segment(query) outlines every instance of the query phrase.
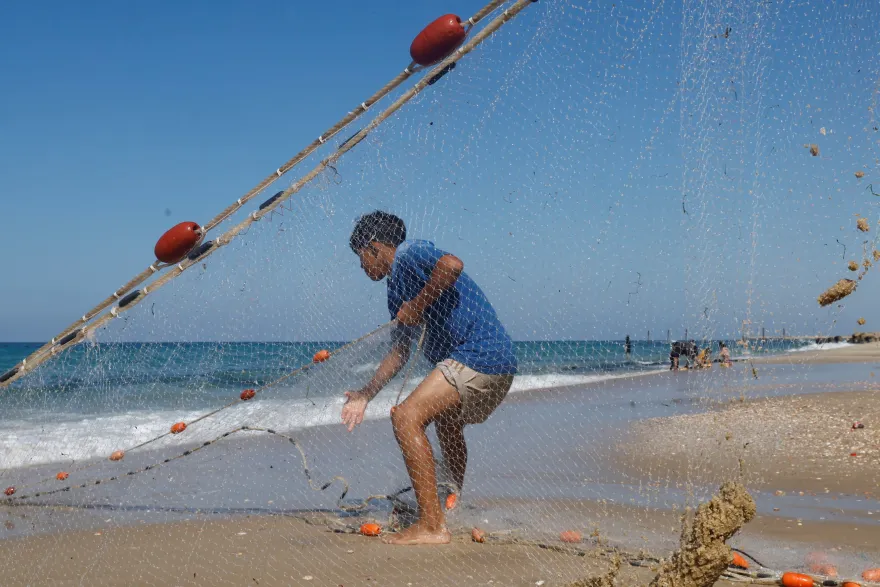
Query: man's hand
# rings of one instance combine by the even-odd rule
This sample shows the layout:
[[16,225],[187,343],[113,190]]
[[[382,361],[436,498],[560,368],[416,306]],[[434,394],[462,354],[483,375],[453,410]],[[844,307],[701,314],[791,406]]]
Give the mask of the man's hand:
[[402,304],[397,314],[397,319],[399,323],[408,326],[414,326],[420,324],[423,318],[423,311],[415,301],[409,301]]
[[348,431],[352,432],[355,427],[363,422],[365,411],[370,398],[362,391],[346,391],[345,395],[347,399],[342,409],[342,419],[344,424],[348,427]]

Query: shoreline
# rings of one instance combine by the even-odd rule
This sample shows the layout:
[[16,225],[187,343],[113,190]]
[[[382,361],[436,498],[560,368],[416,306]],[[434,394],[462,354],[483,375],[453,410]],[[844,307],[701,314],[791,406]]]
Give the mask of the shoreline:
[[[770,363],[760,369],[761,380],[754,381],[746,364],[681,373],[641,372],[570,387],[528,390],[511,394],[488,425],[467,431],[474,456],[461,505],[449,520],[457,535],[453,545],[439,549],[389,547],[374,539],[334,532],[325,523],[301,518],[327,516],[347,525],[388,516],[388,507],[371,507],[362,517],[334,515],[337,487],[315,494],[305,485],[300,464],[269,438],[232,438],[217,451],[186,461],[187,468],[159,467],[149,480],[140,476],[70,495],[68,504],[6,506],[6,533],[0,543],[0,567],[11,584],[121,584],[137,576],[159,584],[217,584],[420,585],[477,583],[499,585],[566,585],[607,568],[607,559],[566,555],[521,544],[474,544],[467,537],[471,525],[558,543],[558,531],[573,526],[586,536],[597,527],[604,539],[629,551],[668,552],[678,541],[680,506],[703,498],[700,483],[714,493],[721,479],[738,477],[740,457],[744,458],[747,485],[759,503],[759,516],[730,541],[772,564],[798,569],[805,551],[830,548],[844,573],[857,573],[860,555],[880,566],[880,504],[869,469],[852,470],[854,462],[877,463],[872,443],[880,444],[880,409],[855,410],[863,405],[880,405],[880,387],[863,364],[854,376],[845,364],[835,367],[805,351],[799,363],[816,364],[815,370]],[[406,484],[406,476],[385,418],[366,422],[356,435],[341,434],[339,425],[322,425],[296,433],[313,462],[312,474],[319,483],[339,473],[354,481],[350,495],[356,497]],[[816,442],[830,442],[816,430],[841,434],[838,423],[861,417],[867,428],[847,433],[864,441],[865,461],[833,461],[839,469],[821,469],[830,463],[805,457],[780,465],[775,456],[793,450],[785,441],[808,452],[813,446],[785,433],[809,430]],[[654,573],[624,567],[618,584],[646,584]],[[682,445],[682,430],[692,441],[680,455],[663,454],[664,447]],[[850,347],[817,352],[834,354],[842,364],[854,359]],[[126,468],[148,461],[158,453],[126,456]],[[200,498],[188,507],[175,507],[188,495]],[[879,354],[859,357],[861,362],[878,360]],[[792,420],[785,426],[769,425],[781,418]],[[227,469],[237,476],[223,482]],[[243,459],[230,469],[229,458]],[[691,433],[705,428],[715,435]],[[739,430],[726,440],[728,428]],[[566,430],[580,431],[573,440]],[[869,517],[865,507],[879,510]],[[625,476],[615,482],[614,470]],[[597,461],[612,456],[612,464]]]

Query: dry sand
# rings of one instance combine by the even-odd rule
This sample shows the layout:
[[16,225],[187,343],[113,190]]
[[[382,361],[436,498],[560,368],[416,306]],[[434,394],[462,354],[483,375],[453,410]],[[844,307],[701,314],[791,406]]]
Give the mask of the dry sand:
[[845,347],[822,350],[791,352],[769,357],[761,357],[753,359],[753,363],[774,364],[817,364],[840,363],[873,362],[877,362],[880,369],[880,341],[870,343],[855,344]]
[[[3,572],[3,585],[240,585],[285,585],[346,586],[374,585],[407,587],[443,585],[558,586],[610,570],[612,560],[602,556],[578,556],[527,545],[475,544],[467,534],[457,534],[452,544],[442,547],[394,547],[383,544],[379,539],[331,532],[326,528],[289,517],[273,516],[231,519],[223,521],[164,524],[34,537],[0,542],[0,560],[16,561]],[[651,570],[624,565],[617,580],[619,586],[646,585],[654,574]]]
[[[874,496],[880,493],[880,384],[870,391],[791,396],[733,403],[723,408],[703,413],[645,420],[636,424],[631,437],[614,456],[619,466],[629,470],[635,476],[678,482],[704,483],[723,478],[739,478],[741,458],[744,482],[751,488],[822,493],[832,492]],[[855,422],[863,423],[864,429],[852,429]]]
[[[880,379],[872,377],[859,391],[791,396],[735,402],[702,413],[644,420],[636,424],[629,439],[618,446],[619,450],[613,457],[617,466],[636,476],[675,482],[704,483],[723,478],[741,478],[749,487],[788,492],[827,493],[874,496],[880,494]],[[825,363],[880,362],[880,343],[867,343],[829,350],[786,354],[781,357],[763,359],[763,363]],[[865,428],[852,428],[858,422]]]

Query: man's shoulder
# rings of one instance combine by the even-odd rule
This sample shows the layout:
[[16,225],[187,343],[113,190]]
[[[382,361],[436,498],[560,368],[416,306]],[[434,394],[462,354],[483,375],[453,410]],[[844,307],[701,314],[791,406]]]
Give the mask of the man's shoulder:
[[399,244],[396,251],[396,255],[403,255],[415,250],[426,249],[437,249],[433,242],[422,239],[408,239]]

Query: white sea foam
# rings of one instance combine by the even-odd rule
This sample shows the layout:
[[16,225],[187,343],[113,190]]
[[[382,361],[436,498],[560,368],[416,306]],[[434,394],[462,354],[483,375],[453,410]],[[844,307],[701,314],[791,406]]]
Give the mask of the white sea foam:
[[802,352],[809,351],[828,350],[852,346],[852,343],[844,342],[834,343],[836,342],[831,342],[827,343],[823,343],[819,344],[815,343],[811,343],[803,347],[787,351],[789,352]]
[[[114,451],[134,446],[167,432],[174,422],[191,422],[209,410],[204,411],[136,410],[113,414],[88,415],[58,414],[50,421],[45,413],[26,419],[6,421],[0,434],[0,454],[4,455],[2,466],[7,469],[53,462],[68,462],[94,458],[104,458]],[[175,454],[187,446],[216,438],[224,433],[242,426],[269,428],[284,432],[289,432],[317,426],[341,423],[342,397],[317,397],[312,400],[259,399],[236,405],[205,420],[190,425],[184,434],[167,436],[145,447]],[[646,372],[584,375],[562,374],[524,375],[515,378],[511,393],[580,385],[660,372]],[[400,390],[398,386],[389,386],[369,404],[366,420],[387,419]],[[419,381],[415,380],[407,384],[400,399],[413,391]]]

